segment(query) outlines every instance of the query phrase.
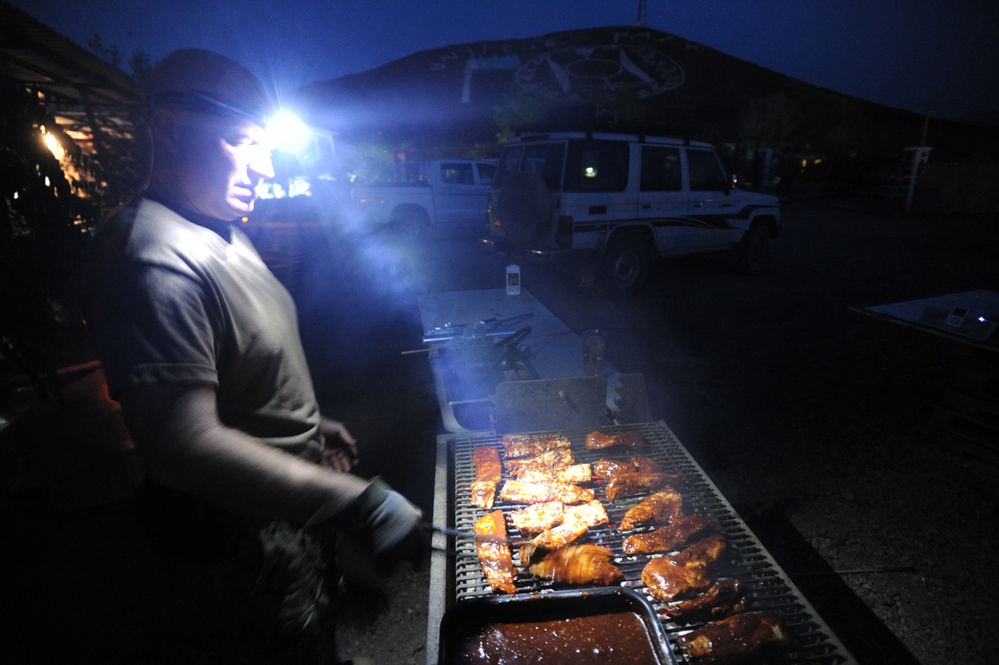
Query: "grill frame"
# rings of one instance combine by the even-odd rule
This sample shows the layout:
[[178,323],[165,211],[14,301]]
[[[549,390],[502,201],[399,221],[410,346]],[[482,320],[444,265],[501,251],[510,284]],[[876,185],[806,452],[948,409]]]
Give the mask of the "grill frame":
[[[851,665],[855,660],[664,422],[660,421],[598,428],[605,433],[639,431],[647,443],[644,454],[662,465],[665,472],[680,474],[684,482],[677,489],[684,495],[686,511],[698,512],[717,521],[735,554],[735,563],[719,569],[719,576],[736,576],[749,588],[752,610],[773,611],[784,620],[794,646],[767,662],[786,664],[803,663],[827,665]],[[471,505],[469,485],[476,477],[471,453],[476,446],[489,445],[502,451],[500,434],[450,434],[439,436],[435,498],[434,525],[472,532],[475,520],[486,512]],[[494,595],[479,567],[474,541],[435,534],[434,545],[437,550],[448,550],[452,553],[434,552],[431,574],[431,595],[427,652],[429,665],[439,662],[439,622],[448,608],[462,600]],[[621,585],[644,594],[656,609],[678,663],[688,662],[676,645],[677,639],[703,623],[678,624],[662,614],[663,604],[651,598],[639,576],[647,561],[656,555],[624,555],[620,549],[624,535],[616,527],[627,509],[649,494],[645,493],[608,503],[601,484],[595,484],[596,493],[609,515],[611,524],[591,529],[586,538],[613,550],[615,563],[627,577]],[[612,449],[588,452],[584,445],[585,436],[596,428],[557,430],[570,439],[577,463],[596,461],[601,458],[627,459],[629,453]],[[526,574],[515,555],[518,593],[539,593],[567,588]],[[505,514],[524,505],[496,501],[493,509],[501,509]],[[515,537],[521,534],[507,521],[509,535]],[[504,466],[503,481],[510,477]],[[653,529],[647,526],[629,533]]]

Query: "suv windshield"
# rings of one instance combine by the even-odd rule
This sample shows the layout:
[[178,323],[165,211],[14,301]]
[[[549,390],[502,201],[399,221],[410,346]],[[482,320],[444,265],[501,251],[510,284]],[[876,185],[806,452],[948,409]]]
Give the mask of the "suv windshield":
[[501,187],[508,173],[513,172],[523,172],[537,174],[544,180],[550,191],[561,191],[561,176],[565,150],[565,143],[545,143],[541,144],[517,145],[506,148],[501,156],[494,181],[494,188]]

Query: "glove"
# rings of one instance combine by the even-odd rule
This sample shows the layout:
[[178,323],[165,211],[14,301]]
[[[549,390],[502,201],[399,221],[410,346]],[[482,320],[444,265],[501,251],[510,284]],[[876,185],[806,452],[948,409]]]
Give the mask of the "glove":
[[351,538],[366,547],[371,553],[375,570],[380,574],[390,574],[402,560],[418,565],[429,548],[429,539],[422,526],[422,512],[400,494],[390,488],[382,479],[375,477],[363,493],[334,518],[334,522]]

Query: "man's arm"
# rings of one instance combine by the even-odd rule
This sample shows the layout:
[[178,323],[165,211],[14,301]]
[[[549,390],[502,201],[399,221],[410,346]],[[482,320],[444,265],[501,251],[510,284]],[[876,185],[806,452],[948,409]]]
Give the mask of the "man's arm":
[[217,413],[215,388],[208,386],[185,386],[152,385],[131,388],[121,399],[122,411],[129,429],[136,441],[150,477],[162,485],[188,493],[238,513],[270,518],[282,518],[304,523],[318,511],[345,507],[360,496],[368,486],[368,481],[346,473],[338,473],[277,450],[250,436],[222,424]]

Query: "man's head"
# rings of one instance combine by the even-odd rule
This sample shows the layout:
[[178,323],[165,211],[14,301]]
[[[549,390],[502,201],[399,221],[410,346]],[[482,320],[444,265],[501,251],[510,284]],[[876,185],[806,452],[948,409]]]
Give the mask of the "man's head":
[[170,54],[152,70],[147,85],[150,108],[150,122],[154,143],[154,164],[150,190],[174,203],[201,215],[228,221],[252,212],[258,184],[274,175],[270,155],[272,147],[264,125],[270,104],[266,91],[258,79],[244,67],[220,54],[200,49],[184,49]]

